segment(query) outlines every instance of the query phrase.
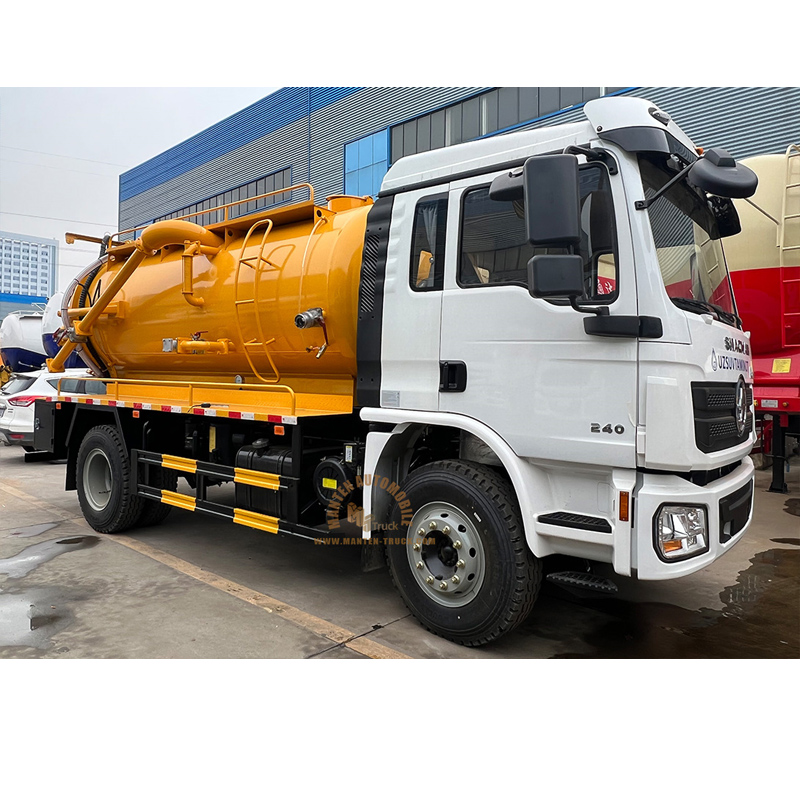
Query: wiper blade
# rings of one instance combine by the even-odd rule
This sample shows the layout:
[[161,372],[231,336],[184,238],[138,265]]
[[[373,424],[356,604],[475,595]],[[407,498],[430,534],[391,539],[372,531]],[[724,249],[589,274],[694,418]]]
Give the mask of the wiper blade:
[[732,325],[741,325],[741,320],[737,315],[726,311],[718,305],[705,301],[699,300],[692,298],[676,297],[672,297],[671,300],[676,306],[695,313],[709,313],[717,319]]
[[708,305],[711,306],[724,321],[730,321],[730,325],[735,325],[741,328],[742,322],[740,317],[734,313],[726,311],[718,305],[709,302]]
[[714,316],[718,316],[718,310],[711,304],[707,302],[691,298],[677,297],[670,297],[671,301],[678,307],[697,313],[710,313]]

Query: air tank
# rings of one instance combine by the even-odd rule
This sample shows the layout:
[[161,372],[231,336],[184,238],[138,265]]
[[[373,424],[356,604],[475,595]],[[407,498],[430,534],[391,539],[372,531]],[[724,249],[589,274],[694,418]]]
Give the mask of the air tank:
[[[66,292],[61,316],[75,324],[98,299],[131,258],[143,259],[92,326],[87,341],[78,348],[84,361],[96,373],[104,369],[111,377],[150,380],[278,382],[303,391],[351,392],[356,370],[356,333],[360,270],[367,216],[372,199],[337,195],[324,206],[301,203],[205,227],[169,220],[152,225],[141,234],[138,253],[133,242],[110,247],[108,254],[87,268]],[[313,311],[306,327],[296,317]]]
[[[63,292],[57,292],[49,298],[41,319],[41,331],[42,347],[48,358],[54,358],[59,349],[62,337],[64,333],[64,328],[61,322],[60,312],[63,302]],[[78,354],[74,353],[66,360],[65,369],[81,368],[83,364]]]
[[4,318],[0,327],[0,352],[3,361],[13,372],[27,372],[37,370],[44,366],[46,357],[42,342],[42,311],[16,311],[10,313]]

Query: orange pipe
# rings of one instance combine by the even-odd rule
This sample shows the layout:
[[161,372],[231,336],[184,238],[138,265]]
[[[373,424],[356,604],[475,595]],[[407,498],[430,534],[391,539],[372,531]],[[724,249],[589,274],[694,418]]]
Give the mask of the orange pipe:
[[[164,220],[153,224],[143,230],[141,237],[134,243],[136,248],[86,315],[75,323],[73,333],[79,337],[88,337],[96,321],[142,262],[148,256],[167,246],[182,244],[188,247],[191,243],[208,248],[221,248],[223,239],[202,226],[183,220]],[[62,371],[67,358],[77,346],[76,342],[69,341],[60,350],[53,360],[48,361],[48,368],[54,372]]]

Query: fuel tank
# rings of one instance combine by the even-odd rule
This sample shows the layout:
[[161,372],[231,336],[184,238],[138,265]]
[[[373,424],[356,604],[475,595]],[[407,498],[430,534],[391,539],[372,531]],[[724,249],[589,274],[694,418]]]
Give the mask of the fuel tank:
[[[367,216],[373,201],[368,198],[339,196],[330,198],[326,206],[302,203],[201,228],[195,225],[182,229],[169,219],[144,230],[137,242],[113,244],[104,258],[91,265],[66,292],[62,318],[80,320],[132,258],[142,259],[102,313],[92,324],[86,342],[77,349],[92,371],[104,370],[114,378],[237,382],[279,382],[304,391],[324,391],[350,391],[356,374],[356,333],[360,270]],[[320,308],[310,327],[298,327],[295,317]]]

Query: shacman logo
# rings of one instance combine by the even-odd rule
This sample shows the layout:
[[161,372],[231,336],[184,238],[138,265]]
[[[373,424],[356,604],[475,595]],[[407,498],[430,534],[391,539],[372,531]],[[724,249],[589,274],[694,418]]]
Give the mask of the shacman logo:
[[[411,503],[398,484],[388,478],[375,474],[366,473],[362,476],[357,476],[354,482],[348,481],[337,487],[328,505],[326,512],[326,520],[329,530],[333,531],[341,529],[343,503],[348,502],[344,507],[347,521],[359,526],[363,530],[395,530],[409,526],[414,513]],[[374,523],[371,515],[365,515],[362,507],[351,501],[347,502],[353,491],[372,486],[373,492],[384,491],[390,494],[401,511],[400,523]]]

